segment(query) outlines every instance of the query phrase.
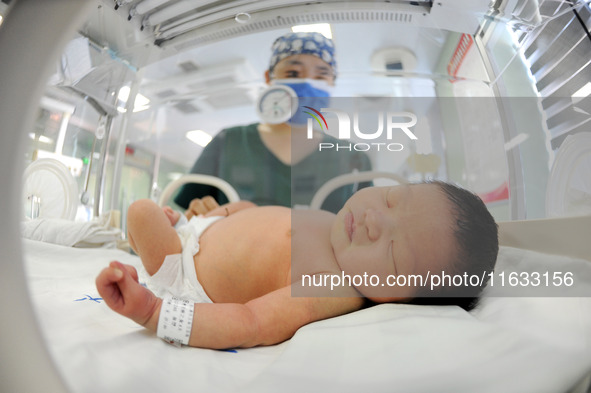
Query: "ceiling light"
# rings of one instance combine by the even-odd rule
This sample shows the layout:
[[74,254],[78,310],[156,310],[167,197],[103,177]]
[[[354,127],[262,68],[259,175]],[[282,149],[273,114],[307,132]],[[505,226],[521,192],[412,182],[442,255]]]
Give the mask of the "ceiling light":
[[39,142],[48,144],[52,144],[53,142],[53,140],[43,135],[39,135],[38,137],[33,133],[29,133],[29,138],[35,140],[36,138]]
[[200,130],[195,130],[191,131],[186,132],[186,138],[195,143],[203,147],[204,147],[212,140],[212,136],[207,133],[207,132]]
[[315,32],[319,33],[323,35],[327,38],[332,39],[332,33],[330,24],[326,23],[322,23],[318,24],[298,25],[291,27],[292,32]]
[[133,112],[137,112],[145,110],[149,108],[150,100],[142,94],[138,93],[136,96],[134,103],[134,108]]
[[[150,100],[142,94],[138,93],[135,98],[133,112],[137,112],[145,110],[149,108]],[[118,96],[118,100],[122,101],[123,105],[118,105],[117,110],[122,113],[126,112],[124,106],[128,99],[130,94],[130,86],[123,86],[119,91]]]
[[124,102],[127,102],[130,92],[130,87],[128,86],[124,86],[120,88],[118,95],[118,99]]

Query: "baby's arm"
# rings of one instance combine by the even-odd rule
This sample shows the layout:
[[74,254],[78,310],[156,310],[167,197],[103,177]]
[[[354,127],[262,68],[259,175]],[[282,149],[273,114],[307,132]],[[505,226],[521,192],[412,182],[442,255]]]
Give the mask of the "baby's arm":
[[[216,349],[234,348],[239,347],[245,348],[263,345],[273,345],[291,338],[299,328],[312,322],[344,314],[359,309],[363,302],[363,298],[357,297],[350,298],[330,297],[291,297],[291,286],[287,286],[244,304],[228,303],[209,304],[203,303],[195,304],[193,322],[189,344],[191,346]],[[156,331],[160,312],[159,307],[154,314],[144,326],[152,331]]]
[[[217,349],[277,344],[291,338],[300,327],[312,322],[344,314],[359,309],[364,301],[361,297],[291,297],[291,287],[287,286],[244,304],[225,303],[211,304],[198,303],[194,305],[194,315],[189,346]],[[115,311],[156,332],[161,309],[162,301],[138,283],[131,270],[125,269],[117,262],[113,262],[109,268],[103,270],[97,279],[97,287],[105,302]],[[120,274],[113,270],[120,270]]]
[[237,201],[239,202],[228,203],[218,207],[215,209],[208,212],[204,217],[217,216],[227,216],[234,213],[238,212],[238,211],[250,208],[257,207],[257,205],[249,201]]

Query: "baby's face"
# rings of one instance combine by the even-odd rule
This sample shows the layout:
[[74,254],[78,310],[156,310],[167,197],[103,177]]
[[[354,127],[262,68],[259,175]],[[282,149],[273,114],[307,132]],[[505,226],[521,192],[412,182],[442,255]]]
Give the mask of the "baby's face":
[[453,233],[453,216],[450,203],[444,193],[435,184],[417,184],[388,187],[373,187],[360,190],[349,199],[337,215],[331,231],[331,242],[336,260],[345,274],[350,275],[356,288],[366,297],[377,302],[391,302],[412,298],[415,291],[412,287],[390,286],[387,280],[393,281],[388,276],[403,276],[407,279],[412,275],[440,274],[451,261],[455,253],[456,244]]

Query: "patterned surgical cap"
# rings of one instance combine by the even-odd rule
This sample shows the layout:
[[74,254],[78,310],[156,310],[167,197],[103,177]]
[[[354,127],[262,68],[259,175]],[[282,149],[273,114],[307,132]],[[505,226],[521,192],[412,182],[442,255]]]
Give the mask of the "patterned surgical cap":
[[304,54],[314,55],[323,60],[332,67],[334,75],[336,76],[336,62],[334,54],[335,49],[332,40],[327,38],[320,33],[306,32],[300,32],[296,33],[288,33],[276,39],[272,46],[272,54],[270,62],[269,71],[271,72],[277,63],[286,58],[293,55]]

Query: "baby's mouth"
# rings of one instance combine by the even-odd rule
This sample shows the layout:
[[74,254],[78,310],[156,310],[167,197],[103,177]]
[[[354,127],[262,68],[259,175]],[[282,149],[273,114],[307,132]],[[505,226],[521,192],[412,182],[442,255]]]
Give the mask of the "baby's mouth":
[[344,218],[345,230],[350,242],[352,241],[352,238],[354,230],[354,218],[353,213],[350,212],[346,213]]

